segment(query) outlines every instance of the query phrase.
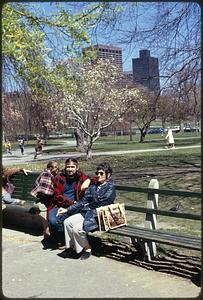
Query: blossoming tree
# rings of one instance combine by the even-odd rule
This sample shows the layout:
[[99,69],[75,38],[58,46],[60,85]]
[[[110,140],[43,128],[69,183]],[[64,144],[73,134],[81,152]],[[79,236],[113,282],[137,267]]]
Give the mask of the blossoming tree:
[[[87,157],[88,159],[92,157],[92,147],[94,143],[99,137],[103,129],[109,126],[118,119],[139,102],[141,101],[138,88],[130,88],[124,84],[122,73],[116,65],[111,63],[107,60],[101,59],[94,63],[90,62],[85,62],[72,76],[72,80],[67,78],[67,81],[63,78],[64,84],[63,89],[57,94],[57,98],[54,99],[50,97],[50,105],[53,110],[53,114],[57,120],[60,115],[60,122],[63,122],[64,126],[68,120],[75,121],[84,134],[85,138],[85,145]],[[65,85],[68,81],[68,86]]]

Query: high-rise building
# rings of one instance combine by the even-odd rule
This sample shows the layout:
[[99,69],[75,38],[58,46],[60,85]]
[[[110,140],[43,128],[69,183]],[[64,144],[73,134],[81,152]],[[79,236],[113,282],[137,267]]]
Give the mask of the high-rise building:
[[89,47],[83,49],[83,52],[87,51],[85,50],[89,50],[93,49],[97,50],[96,55],[97,60],[98,58],[109,59],[110,62],[113,63],[114,63],[119,66],[119,67],[122,71],[122,48],[115,47],[110,45],[103,45],[99,44],[97,45],[93,45]]
[[159,93],[160,89],[159,67],[158,58],[150,57],[150,51],[148,50],[140,50],[139,53],[140,57],[132,59],[133,69],[133,79],[134,83],[138,83],[141,84],[149,89],[150,90]]
[[123,71],[124,76],[131,81],[133,81],[133,72],[131,71]]

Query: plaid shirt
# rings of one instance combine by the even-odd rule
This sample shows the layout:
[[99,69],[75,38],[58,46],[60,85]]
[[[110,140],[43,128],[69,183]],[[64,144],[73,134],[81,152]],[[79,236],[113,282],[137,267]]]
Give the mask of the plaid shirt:
[[39,175],[34,184],[31,192],[29,193],[33,196],[37,198],[38,197],[38,193],[43,194],[48,196],[52,196],[54,193],[53,185],[53,181],[54,177],[49,170],[45,170]]

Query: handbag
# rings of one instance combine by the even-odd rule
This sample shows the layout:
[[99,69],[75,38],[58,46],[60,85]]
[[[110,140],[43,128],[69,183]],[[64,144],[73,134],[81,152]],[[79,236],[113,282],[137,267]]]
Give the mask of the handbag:
[[123,226],[127,225],[127,222],[125,214],[125,207],[124,203],[121,204],[117,203],[115,204],[113,204],[105,206],[100,207],[95,210],[97,210],[97,214],[99,226],[99,230],[102,231],[108,231],[108,230],[117,228]]

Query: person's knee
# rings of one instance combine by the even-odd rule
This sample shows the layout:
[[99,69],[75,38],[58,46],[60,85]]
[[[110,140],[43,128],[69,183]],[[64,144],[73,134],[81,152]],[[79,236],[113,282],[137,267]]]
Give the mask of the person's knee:
[[73,227],[72,224],[71,220],[68,218],[66,218],[63,223],[64,223],[64,227],[68,228],[72,228]]
[[84,232],[82,224],[75,223],[74,225],[73,223],[73,230],[75,234],[80,235],[84,235],[85,234],[85,230]]
[[48,220],[50,225],[52,226],[56,226],[57,222],[57,220],[55,210],[54,211],[50,211],[50,213],[48,215]]
[[56,218],[52,217],[49,217],[48,220],[50,226],[55,227],[56,227],[57,222]]

